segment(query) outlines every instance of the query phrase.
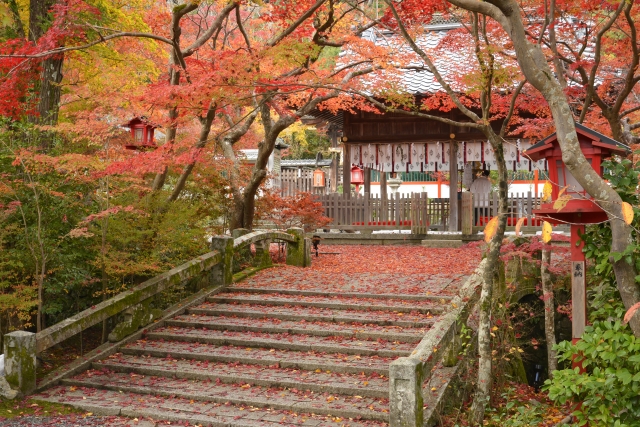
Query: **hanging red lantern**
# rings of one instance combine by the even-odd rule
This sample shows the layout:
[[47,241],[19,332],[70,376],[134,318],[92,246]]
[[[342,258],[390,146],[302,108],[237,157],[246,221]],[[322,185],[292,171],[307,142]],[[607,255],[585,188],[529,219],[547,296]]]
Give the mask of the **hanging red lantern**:
[[314,171],[313,176],[313,185],[314,187],[323,188],[325,187],[325,172],[320,169],[318,169]]
[[363,184],[364,182],[364,173],[363,169],[357,166],[353,166],[351,169],[351,183],[355,185],[356,187],[356,193],[360,192],[359,191],[359,186]]

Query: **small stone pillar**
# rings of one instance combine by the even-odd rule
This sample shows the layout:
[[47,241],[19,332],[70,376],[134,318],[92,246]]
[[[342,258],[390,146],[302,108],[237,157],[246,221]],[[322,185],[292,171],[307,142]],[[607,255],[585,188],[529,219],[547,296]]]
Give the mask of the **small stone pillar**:
[[309,267],[311,264],[311,240],[304,237],[304,230],[300,228],[290,228],[286,232],[295,237],[296,241],[295,243],[288,243],[287,248],[287,256],[286,261],[287,265],[290,265],[302,267]]
[[24,395],[31,393],[36,389],[36,334],[24,331],[16,331],[4,335],[4,345],[5,365],[6,379],[12,389],[19,391]]
[[264,240],[255,242],[256,255],[255,256],[254,265],[260,267],[269,267],[272,265],[272,261],[270,253],[270,249],[271,239],[266,239]]
[[[251,262],[252,255],[250,245],[246,245],[243,247],[238,249],[235,254],[235,260],[238,266],[245,265]],[[231,234],[234,240],[251,232],[250,230],[243,228],[238,228],[233,230],[232,230]]]
[[423,379],[421,362],[417,359],[405,357],[401,357],[390,364],[389,374],[390,388],[390,426],[397,427],[423,427],[423,400],[422,387]]
[[211,271],[211,281],[212,285],[216,285],[229,286],[233,280],[233,254],[234,250],[233,246],[234,240],[231,236],[217,236],[212,238],[211,243],[211,250],[220,252],[222,256],[221,263],[213,267]]

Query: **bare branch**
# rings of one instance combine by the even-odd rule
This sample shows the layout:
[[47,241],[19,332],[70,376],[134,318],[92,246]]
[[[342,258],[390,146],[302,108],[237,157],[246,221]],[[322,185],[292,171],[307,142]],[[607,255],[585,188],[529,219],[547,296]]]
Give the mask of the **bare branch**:
[[302,24],[318,9],[328,0],[317,0],[315,4],[313,5],[284,31],[272,39],[267,43],[267,46],[274,46],[277,44],[294,31]]

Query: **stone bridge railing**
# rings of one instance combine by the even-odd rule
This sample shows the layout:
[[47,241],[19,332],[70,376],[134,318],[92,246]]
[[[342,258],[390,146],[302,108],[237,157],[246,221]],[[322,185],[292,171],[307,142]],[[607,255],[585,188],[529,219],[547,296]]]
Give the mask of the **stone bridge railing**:
[[441,360],[444,366],[457,366],[461,342],[460,335],[461,327],[465,325],[479,298],[482,281],[482,274],[487,260],[483,260],[472,275],[467,280],[457,295],[451,302],[451,309],[436,322],[425,335],[410,356],[399,358],[390,364],[389,378],[390,386],[390,427],[423,427],[428,419],[424,413],[424,396],[430,394],[423,389],[435,368]]
[[150,309],[152,298],[164,291],[207,273],[208,286],[229,286],[233,279],[233,263],[234,253],[247,250],[247,246],[254,244],[256,249],[256,261],[259,267],[267,267],[271,265],[269,245],[273,240],[287,243],[287,264],[296,266],[305,267],[310,265],[310,240],[305,238],[303,229],[291,228],[287,232],[275,231],[257,231],[242,235],[236,238],[226,236],[216,237],[212,239],[210,252],[148,280],[132,288],[37,333],[22,331],[16,331],[5,335],[4,346],[6,379],[12,388],[26,395],[36,389],[36,355],[45,350],[113,316],[124,314],[125,321],[118,323],[109,336],[109,340],[117,342],[158,318],[160,314],[158,310]]

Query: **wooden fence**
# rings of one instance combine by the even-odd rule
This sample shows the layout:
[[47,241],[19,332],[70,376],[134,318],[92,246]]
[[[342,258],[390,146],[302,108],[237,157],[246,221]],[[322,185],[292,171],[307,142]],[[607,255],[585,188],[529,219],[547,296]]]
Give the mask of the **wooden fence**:
[[293,196],[301,192],[308,192],[314,194],[327,194],[330,190],[331,186],[330,177],[328,173],[325,174],[325,187],[313,187],[313,170],[309,169],[282,169],[280,178],[275,183],[276,188],[280,188],[282,197]]
[[[525,193],[515,193],[509,195],[507,215],[507,227],[514,227],[519,219],[523,217],[525,218],[523,226],[541,226],[542,220],[534,218],[533,210],[540,208],[541,198],[531,192]],[[498,214],[498,193],[491,193],[489,194],[474,194],[473,200],[474,212],[474,220],[475,226],[484,226],[490,219]]]
[[429,228],[445,227],[448,215],[448,203],[444,204],[444,199],[433,200],[428,198],[426,193],[397,194],[382,198],[377,195],[371,196],[367,193],[346,198],[343,194],[334,193],[316,196],[316,200],[321,202],[326,216],[334,220],[328,227],[332,228],[349,230],[410,230],[416,234],[426,234]]
[[[322,203],[325,215],[333,220],[327,228],[346,230],[410,230],[416,234],[426,234],[428,230],[447,230],[449,218],[449,198],[428,198],[427,193],[391,194],[386,199],[376,195],[353,195],[349,198],[342,194],[334,193],[316,195],[316,200]],[[494,193],[483,195],[476,195],[472,198],[470,193],[461,193],[460,212],[460,221],[459,228],[466,234],[472,234],[472,226],[483,227],[494,216],[498,214],[498,195]],[[524,226],[541,226],[541,220],[535,219],[532,211],[540,206],[540,198],[530,192],[527,193],[517,193],[510,195],[507,214],[507,227],[513,230],[519,218],[525,217]]]

